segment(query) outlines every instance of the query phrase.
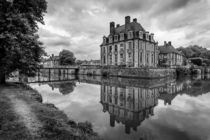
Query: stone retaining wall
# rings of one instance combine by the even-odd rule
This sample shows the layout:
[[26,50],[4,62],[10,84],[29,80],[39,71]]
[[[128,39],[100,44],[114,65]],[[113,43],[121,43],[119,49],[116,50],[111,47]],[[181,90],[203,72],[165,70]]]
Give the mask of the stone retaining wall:
[[172,76],[176,76],[176,71],[175,69],[157,68],[128,68],[112,67],[108,67],[90,66],[82,66],[84,67],[80,67],[79,70],[78,74],[83,75],[90,75],[107,76],[125,77],[136,78],[150,78],[148,79],[157,78],[162,78]]

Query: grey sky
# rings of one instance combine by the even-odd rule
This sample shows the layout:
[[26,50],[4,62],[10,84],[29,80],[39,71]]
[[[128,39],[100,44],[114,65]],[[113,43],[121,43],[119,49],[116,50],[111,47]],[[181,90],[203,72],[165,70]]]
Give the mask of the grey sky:
[[47,53],[50,54],[54,53],[56,55],[63,49],[67,49],[73,51],[78,59],[99,59],[100,54],[99,51],[99,45],[101,44],[103,35],[108,35],[109,29],[109,22],[114,21],[118,24],[124,24],[124,17],[128,15],[132,18],[137,18],[144,28],[148,31],[155,34],[155,39],[162,45],[164,40],[173,42],[171,43],[176,47],[182,46],[186,47],[187,45],[196,44],[201,45],[206,48],[210,47],[210,14],[210,0],[48,0],[48,12],[45,17],[45,25],[40,25],[40,30],[39,30],[41,41],[43,41],[45,45]]

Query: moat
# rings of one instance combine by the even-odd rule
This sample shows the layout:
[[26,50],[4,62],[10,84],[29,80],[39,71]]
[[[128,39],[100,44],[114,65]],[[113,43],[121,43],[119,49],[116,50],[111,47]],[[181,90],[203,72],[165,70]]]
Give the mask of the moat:
[[148,140],[152,139],[165,140],[206,140],[210,139],[209,128],[210,130],[210,107],[209,103],[210,97],[210,76],[185,77],[177,79],[164,79],[149,80],[139,79],[111,78],[81,76],[77,77],[70,75],[53,76],[52,81],[50,82],[42,82],[50,80],[48,76],[40,75],[39,77],[28,79],[29,85],[38,91],[42,96],[44,103],[52,103],[66,114],[70,119],[82,122],[87,121],[92,123],[94,131],[98,133],[100,137],[106,140]]

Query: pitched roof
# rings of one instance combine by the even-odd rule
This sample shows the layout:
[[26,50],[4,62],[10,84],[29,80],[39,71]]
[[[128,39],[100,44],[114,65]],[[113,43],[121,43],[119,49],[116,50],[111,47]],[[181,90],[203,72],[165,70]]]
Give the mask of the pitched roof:
[[142,26],[140,23],[136,22],[132,22],[127,24],[127,28],[125,28],[125,25],[121,25],[121,26],[115,28],[115,34],[124,33],[128,32],[129,31],[141,31],[145,32],[146,31]]
[[172,45],[166,44],[168,45],[159,46],[159,48],[160,54],[164,54],[173,53],[180,54],[181,56],[181,53],[175,49]]

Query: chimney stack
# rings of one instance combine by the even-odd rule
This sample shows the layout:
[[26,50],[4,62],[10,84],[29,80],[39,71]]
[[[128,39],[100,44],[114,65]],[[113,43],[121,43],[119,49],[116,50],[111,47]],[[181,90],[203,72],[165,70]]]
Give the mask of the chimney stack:
[[164,46],[167,46],[167,42],[165,40],[164,42]]
[[110,22],[110,34],[114,34],[115,28],[115,22]]
[[117,24],[117,27],[120,27],[120,24]]
[[126,16],[125,19],[125,25],[129,23],[130,23],[130,16]]
[[137,18],[135,18],[134,17],[133,22],[137,22]]
[[169,46],[173,45],[171,43],[171,41],[168,42]]

